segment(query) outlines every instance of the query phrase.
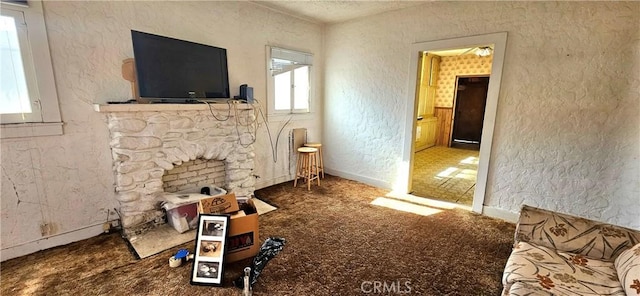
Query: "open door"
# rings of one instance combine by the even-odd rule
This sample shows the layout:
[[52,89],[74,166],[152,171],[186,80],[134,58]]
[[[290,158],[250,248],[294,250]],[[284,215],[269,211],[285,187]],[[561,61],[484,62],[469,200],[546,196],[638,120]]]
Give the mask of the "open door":
[[484,76],[482,77],[457,77],[457,84],[453,123],[451,139],[451,147],[478,150],[480,149],[484,116],[489,82],[489,77]]
[[416,113],[416,124],[415,147],[415,152],[417,152],[436,145],[436,135],[437,119],[435,116],[435,102],[437,83],[437,79],[439,71],[439,65],[441,57],[423,51],[420,55],[416,93],[417,108]]

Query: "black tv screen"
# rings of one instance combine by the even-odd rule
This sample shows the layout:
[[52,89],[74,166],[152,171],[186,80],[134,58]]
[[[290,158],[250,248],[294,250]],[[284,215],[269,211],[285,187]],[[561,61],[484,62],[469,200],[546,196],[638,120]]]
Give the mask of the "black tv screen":
[[153,100],[182,102],[202,98],[230,98],[226,49],[152,34],[131,30],[138,87],[140,97],[147,98]]

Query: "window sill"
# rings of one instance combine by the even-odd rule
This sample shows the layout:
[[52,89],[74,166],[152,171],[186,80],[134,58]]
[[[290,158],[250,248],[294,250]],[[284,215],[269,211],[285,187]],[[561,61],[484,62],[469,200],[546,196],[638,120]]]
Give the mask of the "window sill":
[[2,124],[0,127],[0,139],[17,138],[22,138],[44,136],[49,136],[62,135],[63,133],[62,122],[54,122],[52,123],[29,123],[7,124]]
[[275,114],[269,114],[268,113],[267,118],[269,122],[273,121],[275,122],[286,121],[290,119],[293,121],[300,120],[310,120],[314,118],[314,113],[277,113]]

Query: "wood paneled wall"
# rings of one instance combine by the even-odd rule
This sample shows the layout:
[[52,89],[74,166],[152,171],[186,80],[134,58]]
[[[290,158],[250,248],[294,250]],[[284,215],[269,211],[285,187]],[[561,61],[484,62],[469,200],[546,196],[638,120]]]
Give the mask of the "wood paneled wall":
[[436,140],[436,146],[443,146],[448,147],[449,145],[451,129],[452,121],[452,108],[435,107],[435,117],[437,117]]

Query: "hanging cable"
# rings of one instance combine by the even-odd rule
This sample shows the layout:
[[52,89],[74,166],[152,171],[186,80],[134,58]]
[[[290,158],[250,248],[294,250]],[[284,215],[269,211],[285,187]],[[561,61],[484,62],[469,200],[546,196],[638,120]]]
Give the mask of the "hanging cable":
[[279,139],[281,134],[285,127],[289,124],[293,117],[291,115],[289,118],[280,129],[277,134],[276,138],[275,147],[274,145],[269,126],[258,100],[254,98],[254,99],[258,105],[257,109],[261,116],[265,125],[268,135],[272,151],[272,154],[273,162],[276,163],[278,158],[277,151],[279,143]]
[[[246,124],[241,123],[236,104],[234,104],[234,113],[236,121],[235,128],[236,126],[236,130],[238,137],[238,143],[244,148],[246,148],[255,143],[257,139],[257,116],[255,113],[255,108],[251,105],[250,104],[251,107],[254,111],[254,117],[252,121]],[[239,128],[240,125],[248,127],[247,128],[247,132],[251,137],[251,142],[246,144],[242,143],[242,140]],[[254,126],[254,131],[252,135],[251,131],[251,127]]]
[[228,106],[227,113],[227,117],[223,119],[220,119],[216,116],[210,103],[206,101],[200,101],[203,102],[209,107],[209,110],[212,116],[218,121],[228,121],[231,115],[231,105],[230,100],[227,100],[226,102]]

